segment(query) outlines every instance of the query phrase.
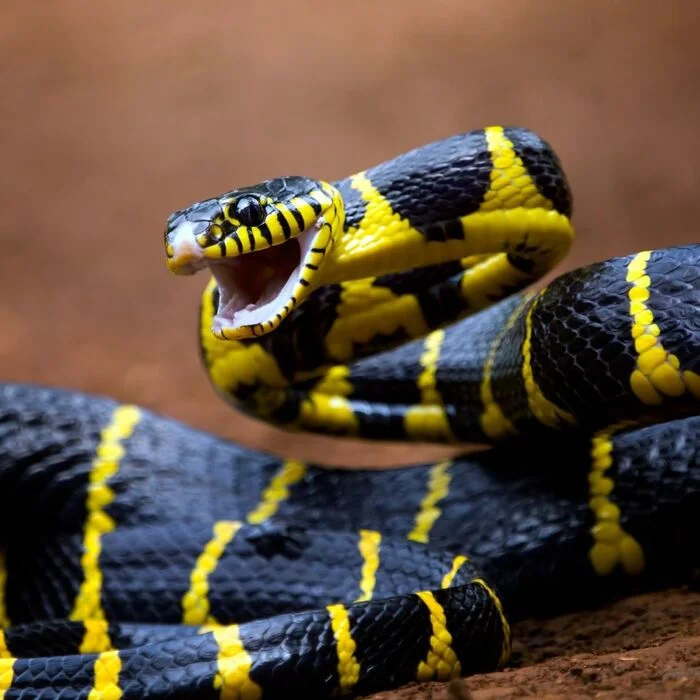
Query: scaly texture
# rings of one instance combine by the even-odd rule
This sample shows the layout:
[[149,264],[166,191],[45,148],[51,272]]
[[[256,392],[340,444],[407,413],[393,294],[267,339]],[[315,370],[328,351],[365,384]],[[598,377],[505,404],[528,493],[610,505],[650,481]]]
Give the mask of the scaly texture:
[[[550,614],[623,593],[683,581],[700,562],[694,549],[684,546],[700,534],[700,417],[609,434],[610,462],[605,475],[615,483],[608,500],[618,506],[620,526],[644,547],[645,565],[632,579],[620,565],[602,576],[591,564],[596,516],[589,504],[588,476],[599,468],[591,456],[597,443],[581,437],[551,441],[546,452],[516,444],[453,461],[444,481],[445,464],[386,471],[345,471],[307,465],[266,523],[246,523],[284,467],[279,459],[226,442],[144,411],[110,484],[116,496],[109,508],[118,526],[103,536],[100,557],[104,624],[66,621],[82,584],[83,521],[94,453],[100,443],[100,420],[108,425],[117,405],[105,399],[29,386],[5,385],[0,391],[0,488],[6,496],[2,515],[7,543],[7,606],[14,625],[5,631],[9,687],[28,696],[41,690],[46,697],[116,684],[125,697],[208,697],[258,686],[268,695],[292,691],[327,696],[341,686],[337,633],[352,652],[343,668],[343,678],[358,693],[405,684],[458,659],[461,674],[488,669],[504,660],[509,646],[507,613],[511,620],[534,614]],[[240,525],[207,574],[206,604],[217,624],[204,627],[183,625],[183,601],[217,523],[234,521]],[[437,504],[426,545],[412,535],[428,496]],[[120,660],[97,668],[99,638],[107,634]],[[453,658],[434,633],[441,623],[447,626]],[[445,619],[430,612],[428,592],[441,605]],[[434,660],[436,643],[447,661]],[[327,610],[340,604],[347,616]]]
[[[444,680],[501,666],[509,661],[512,620],[590,605],[623,594],[683,582],[700,563],[696,542],[700,532],[700,391],[700,246],[668,248],[605,261],[562,275],[537,294],[519,293],[563,256],[572,237],[570,192],[554,152],[538,136],[521,129],[491,127],[419,148],[333,185],[302,178],[280,178],[200,204],[171,218],[165,246],[173,268],[198,265],[194,247],[184,253],[167,237],[185,220],[210,260],[242,256],[286,242],[324,215],[301,278],[278,319],[241,328],[235,341],[211,330],[222,290],[211,282],[204,294],[200,321],[202,356],[218,390],[264,420],[313,431],[397,439],[473,439],[501,444],[469,457],[389,471],[328,469],[249,450],[138,408],[83,394],[25,385],[0,385],[0,526],[5,550],[0,573],[0,612],[5,625],[0,642],[0,696],[7,698],[267,698],[360,695],[423,680]],[[253,209],[262,217],[257,225],[245,225]]]

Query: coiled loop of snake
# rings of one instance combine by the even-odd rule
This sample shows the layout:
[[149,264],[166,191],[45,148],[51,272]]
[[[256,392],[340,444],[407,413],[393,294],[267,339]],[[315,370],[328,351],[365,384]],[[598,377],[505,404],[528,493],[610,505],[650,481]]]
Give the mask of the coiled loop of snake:
[[500,443],[478,455],[390,472],[329,470],[248,450],[139,410],[81,394],[9,385],[0,388],[0,486],[22,497],[5,503],[4,531],[30,521],[38,537],[8,536],[6,585],[0,613],[11,619],[0,646],[0,687],[7,697],[244,698],[364,694],[420,680],[442,680],[496,667],[508,659],[512,618],[585,604],[597,596],[682,581],[699,557],[676,542],[694,541],[700,495],[700,245],[645,251],[565,273],[536,293],[522,291],[561,261],[573,240],[570,190],[550,145],[525,129],[492,127],[434,142],[334,184],[302,177],[281,177],[197,203],[170,216],[164,238],[169,267],[178,274],[212,271],[201,305],[200,343],[203,362],[215,388],[247,413],[288,428],[376,439]]

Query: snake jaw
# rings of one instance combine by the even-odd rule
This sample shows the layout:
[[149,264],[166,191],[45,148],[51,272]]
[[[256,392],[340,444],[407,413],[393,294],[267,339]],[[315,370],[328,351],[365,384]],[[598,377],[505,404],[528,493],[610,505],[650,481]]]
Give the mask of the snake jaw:
[[174,274],[191,275],[209,266],[218,291],[210,317],[212,333],[218,338],[232,340],[256,338],[272,331],[317,287],[323,283],[326,255],[333,247],[336,235],[344,225],[344,209],[340,191],[327,183],[300,177],[289,177],[264,182],[254,187],[242,188],[221,196],[201,201],[170,215],[164,235],[168,267]]
[[263,250],[235,257],[216,260],[206,260],[218,288],[218,306],[212,322],[212,333],[217,337],[229,340],[256,337],[275,329],[292,310],[300,304],[311,289],[308,264],[312,248],[323,222],[320,216],[316,223],[295,238]]
[[[231,257],[211,257],[196,238],[207,225],[204,221],[181,220],[165,234],[169,269],[177,275],[191,275],[209,267],[218,290],[218,302],[212,322],[211,330],[216,337],[229,340],[259,337],[275,329],[293,309],[297,307],[314,287],[320,261],[331,242],[325,215],[319,215],[304,231],[281,243]],[[324,228],[326,235],[321,239]]]

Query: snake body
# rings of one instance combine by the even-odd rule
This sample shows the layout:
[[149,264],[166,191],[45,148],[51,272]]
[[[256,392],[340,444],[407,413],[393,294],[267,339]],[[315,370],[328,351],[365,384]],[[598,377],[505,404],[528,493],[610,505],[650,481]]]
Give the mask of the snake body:
[[491,443],[489,449],[452,460],[388,471],[330,469],[247,449],[134,406],[76,392],[15,383],[0,386],[0,473],[4,558],[0,580],[0,693],[7,698],[258,698],[362,695],[416,681],[443,680],[499,667],[510,658],[510,623],[525,616],[551,614],[687,580],[700,559],[695,543],[700,531],[700,246],[678,246],[611,259],[566,273],[536,292],[523,290],[564,257],[572,239],[571,196],[558,159],[547,143],[527,130],[492,127],[434,142],[335,184],[298,177],[278,178],[197,203],[169,218],[165,243],[170,269],[187,275],[208,265],[214,274],[202,297],[199,327],[202,361],[216,389],[243,410],[286,428],[368,438]]

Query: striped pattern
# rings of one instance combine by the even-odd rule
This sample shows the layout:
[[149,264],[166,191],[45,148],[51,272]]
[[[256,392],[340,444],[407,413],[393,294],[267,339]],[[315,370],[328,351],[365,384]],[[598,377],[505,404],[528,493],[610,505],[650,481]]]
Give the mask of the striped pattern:
[[[258,225],[245,225],[236,216],[237,199],[224,206],[224,214],[213,218],[208,228],[196,237],[197,243],[202,247],[204,255],[208,258],[235,257],[283,244],[287,241],[298,236],[314,224],[319,217],[328,213],[336,204],[334,189],[320,181],[311,191],[298,194],[279,201],[272,201],[268,198],[257,197],[258,201],[264,201],[262,219]],[[251,200],[251,195],[244,193],[241,199]],[[238,197],[235,192],[227,196]],[[330,216],[336,215],[330,211]]]
[[420,359],[422,370],[418,378],[417,383],[421,398],[421,403],[408,409],[405,416],[405,429],[407,435],[415,437],[446,440],[454,440],[447,415],[440,393],[437,388],[436,376],[440,355],[440,351],[445,335],[443,329],[438,329],[427,336],[424,342],[424,351]]
[[503,666],[508,660],[511,654],[511,629],[505,614],[504,608],[500,599],[492,587],[482,578],[474,578],[472,583],[480,586],[487,594],[492,601],[497,611],[500,620],[502,631],[502,648],[500,657],[498,662],[499,666]]
[[497,356],[503,342],[520,318],[525,307],[532,300],[532,295],[526,294],[518,305],[514,309],[501,329],[495,336],[491,344],[484,366],[482,381],[480,387],[480,396],[483,408],[479,419],[481,430],[489,439],[496,440],[509,436],[518,435],[518,430],[506,415],[499,404],[494,395],[492,384],[492,378]]
[[672,398],[680,397],[687,391],[700,399],[700,375],[694,372],[681,369],[679,358],[664,348],[661,332],[649,304],[652,280],[646,269],[651,257],[651,251],[643,251],[634,256],[629,263],[626,279],[631,285],[629,290],[630,312],[632,319],[632,334],[637,354],[637,365],[630,378],[630,387],[642,403],[649,405],[660,405],[665,397]]
[[398,333],[405,333],[407,337],[414,338],[422,337],[428,332],[429,328],[417,297],[411,294],[397,294],[389,288],[376,283],[376,278],[369,278],[343,282],[340,286],[341,291],[339,302],[335,308],[335,320],[323,339],[324,346],[329,357],[338,362],[350,361],[355,353],[355,347],[368,343],[378,336],[391,336]]
[[[347,365],[327,367],[335,361],[349,362],[373,344],[400,342],[430,325],[416,294],[401,294],[399,285],[357,304],[369,316],[379,295],[384,295],[391,318],[368,325],[357,319],[349,299],[374,288],[373,265],[388,274],[419,262],[438,262],[468,253],[478,258],[458,280],[469,312],[494,300],[546,268],[569,243],[571,231],[548,174],[526,165],[540,157],[521,142],[516,131],[493,127],[470,139],[473,144],[483,138],[489,162],[461,214],[437,222],[420,220],[431,207],[404,205],[379,178],[396,165],[355,175],[351,185],[363,201],[353,203],[352,218],[335,252],[332,237],[342,231],[340,209],[335,223],[317,233],[324,249],[311,248],[320,261],[303,267],[327,282],[339,274],[341,300],[324,319],[323,337],[303,347],[310,359],[300,358],[303,335],[277,336],[271,343],[208,343],[205,352],[221,387],[276,416],[287,411],[294,426],[342,432],[365,429],[373,417],[403,423],[407,436],[453,439],[437,376],[445,332],[430,332],[407,364],[411,400],[365,403],[360,380],[355,387]],[[337,603],[309,612],[267,616],[262,620],[222,627],[210,613],[209,580],[242,524],[224,519],[196,538],[189,589],[182,598],[183,622],[200,627],[198,639],[184,638],[121,653],[109,648],[109,626],[104,614],[84,619],[83,647],[100,652],[81,660],[93,675],[80,681],[79,693],[90,697],[114,700],[143,680],[144,687],[171,672],[191,684],[176,688],[183,695],[205,688],[224,698],[257,699],[265,692],[278,693],[283,682],[317,684],[330,693],[362,692],[385,671],[383,682],[403,682],[409,674],[418,680],[448,680],[471,670],[470,664],[505,662],[510,652],[510,628],[495,588],[475,573],[466,556],[430,552],[407,543],[411,510],[389,536],[375,530],[343,531],[352,559],[339,599],[351,600],[359,588],[358,605]],[[547,396],[537,382],[533,326],[539,297],[526,298],[509,316],[504,329],[490,328],[483,341],[465,398],[485,434],[496,437],[515,433],[515,420],[527,412],[508,411],[498,386],[499,353],[504,336],[518,324],[517,363],[517,392],[539,422],[552,427],[574,419]],[[220,254],[238,255],[274,245],[277,235],[287,240],[319,217],[324,201],[312,192],[259,201],[267,216],[256,225],[242,225],[236,216],[244,217],[231,200],[222,207],[220,223],[207,232]],[[649,255],[640,253],[628,267],[630,310],[640,372],[661,398],[680,396],[676,378],[692,393],[696,375],[682,372],[678,359],[664,348],[650,307]],[[591,557],[597,569],[621,564],[628,571],[640,563],[628,536],[619,526],[620,512],[612,502],[613,429],[596,434],[591,448],[590,505],[596,519]],[[257,551],[264,568],[267,558],[296,557],[304,566],[305,537],[294,538],[294,547],[284,552],[273,521],[285,510],[307,473],[305,465],[288,459],[267,483],[246,519],[255,534],[244,543]],[[122,418],[101,445],[91,479],[94,498],[88,501],[89,517],[98,518],[96,554],[84,567],[99,591],[99,536],[116,526],[105,510],[114,497],[108,482],[118,470],[124,442],[134,429]],[[425,544],[435,538],[453,477],[450,460],[431,467],[408,540]],[[426,552],[432,565],[416,572],[430,581],[429,590],[389,597],[382,587],[404,571],[391,560],[398,528],[398,551]],[[25,681],[27,660],[13,661],[4,637],[0,646],[0,687]],[[406,639],[413,644],[399,661],[382,653],[381,644]],[[315,663],[313,676],[294,675],[309,660]],[[149,653],[156,671],[135,670]],[[215,311],[215,295],[209,287],[207,314]],[[343,280],[354,270],[369,275],[362,280]],[[311,569],[309,589],[324,583]],[[403,414],[418,390],[420,402]],[[475,620],[476,629],[467,629],[464,621]],[[63,680],[57,676],[49,680],[58,687]],[[489,634],[478,637],[483,622]],[[266,332],[266,323],[250,333]],[[397,371],[388,381],[402,381]],[[313,286],[304,276],[301,287]],[[613,555],[602,550],[612,543]],[[630,384],[643,386],[633,375]]]
[[259,700],[262,696],[262,688],[250,678],[250,673],[252,666],[252,660],[240,639],[239,625],[228,625],[211,631],[218,648],[216,663],[217,670],[213,684],[215,689],[219,691],[219,699],[224,700]]
[[232,541],[242,524],[237,521],[219,521],[213,525],[213,536],[206,545],[197,560],[191,575],[191,584],[189,589],[182,598],[183,618],[183,623],[189,625],[214,625],[218,622],[210,615],[209,588],[208,578],[215,569],[227,545]]
[[122,691],[119,685],[119,677],[121,669],[121,660],[118,651],[108,651],[98,655],[95,662],[94,671],[95,678],[94,685],[88,696],[88,700],[119,700],[122,696]]
[[438,504],[447,496],[451,479],[449,470],[453,463],[450,459],[437,464],[430,469],[426,494],[421,503],[420,509],[415,518],[415,526],[407,536],[409,540],[424,543],[428,543],[431,530],[441,513]]
[[[222,339],[233,340],[258,337],[275,329],[308,295],[319,282],[319,273],[327,252],[333,245],[335,237],[342,224],[343,202],[338,191],[327,183],[318,181],[309,192],[302,191],[281,201],[269,201],[266,218],[257,226],[244,226],[234,217],[230,216],[230,207],[223,207],[229,213],[227,218],[221,216],[213,218],[207,230],[195,238],[204,258],[211,260],[237,257],[282,244],[307,232],[313,235],[313,239],[302,261],[293,287],[289,296],[282,306],[274,309],[265,321],[236,328],[223,326],[217,332]],[[170,246],[171,257],[170,264],[177,266],[178,262],[172,262],[172,246]],[[306,183],[313,182],[302,178],[296,178]],[[234,192],[227,196],[236,197],[238,193]],[[205,207],[206,203],[192,207]]]
[[[354,436],[445,441],[483,439],[457,425],[452,405],[444,403],[436,380],[444,331],[429,332],[441,320],[429,310],[449,307],[449,314],[472,313],[533,281],[564,256],[573,239],[568,188],[553,151],[535,135],[523,130],[492,127],[434,143],[335,183],[305,181],[266,201],[266,217],[260,231],[251,227],[253,244],[241,236],[222,250],[213,245],[206,249],[214,258],[259,249],[295,236],[318,218],[321,205],[323,222],[301,267],[300,281],[274,316],[259,324],[237,328],[217,327],[216,334],[229,341],[259,337],[272,332],[314,287],[340,284],[341,298],[339,304],[317,295],[304,307],[311,326],[321,328],[312,364],[301,358],[296,342],[275,344],[239,345],[235,343],[213,348],[211,328],[214,310],[211,285],[203,302],[201,335],[206,365],[214,384],[223,392],[243,401],[247,410],[297,429]],[[412,399],[399,407],[375,405],[353,389],[336,384],[332,393],[297,384],[322,375],[334,363],[351,363],[356,353],[376,353],[402,339],[426,336],[418,384],[420,401]],[[374,284],[375,279],[397,275],[397,279],[412,279],[414,267],[435,266],[465,260],[467,269],[452,281],[453,269],[438,292],[393,293],[392,285]],[[401,195],[407,178],[435,177],[420,203]],[[487,429],[504,431],[505,422],[493,417],[492,401]],[[251,194],[247,189],[231,193],[226,202]],[[535,409],[542,411],[543,402],[534,398]],[[524,159],[533,166],[530,174]]]
[[360,666],[355,655],[357,646],[352,635],[350,620],[347,608],[341,604],[334,604],[327,607],[328,614],[330,615],[331,625],[336,644],[338,662],[337,666],[340,694],[350,693],[360,678]]
[[310,392],[301,402],[297,424],[301,427],[311,430],[327,430],[331,432],[348,435],[355,435],[359,433],[360,422],[354,412],[351,402],[343,396],[322,394],[317,392]]
[[453,581],[463,564],[469,561],[468,557],[461,555],[457,555],[453,560],[450,570],[446,573],[441,582],[441,588],[444,589],[451,587]]
[[532,366],[532,333],[533,313],[539,300],[546,290],[542,290],[539,294],[532,299],[526,314],[526,333],[522,351],[523,364],[522,373],[530,412],[541,424],[551,427],[556,427],[564,423],[575,424],[575,419],[572,414],[560,408],[546,398],[541,388],[535,379]]
[[595,518],[595,523],[590,531],[595,541],[589,552],[589,558],[594,569],[598,575],[609,575],[619,563],[628,575],[640,575],[645,568],[645,560],[643,549],[637,540],[623,529],[620,523],[621,511],[611,498],[615,484],[608,471],[614,464],[614,446],[612,438],[618,432],[635,424],[631,422],[623,422],[596,432],[591,442],[591,471],[589,477],[590,498],[589,504]]
[[[224,338],[225,333],[218,336],[212,332],[212,321],[216,312],[218,293],[213,277],[207,285],[203,296],[200,317],[200,338],[204,362],[212,380],[222,391],[234,395],[244,387],[260,383],[268,388],[267,398],[271,402],[279,393],[279,388],[288,384],[277,360],[268,352],[258,344],[245,344]],[[278,388],[277,393],[271,387]]]
[[363,561],[360,584],[361,595],[355,601],[359,602],[371,600],[376,582],[376,576],[380,561],[380,553],[381,535],[379,532],[371,530],[361,530],[358,545]]
[[480,208],[481,212],[507,211],[519,208],[551,210],[554,204],[542,194],[516,151],[513,143],[507,136],[502,126],[494,126],[484,129],[487,144],[493,165],[489,175],[490,185]]
[[430,611],[430,621],[432,632],[430,639],[430,650],[427,654],[425,660],[421,661],[417,669],[416,680],[423,682],[434,680],[439,680],[443,681],[458,677],[461,673],[461,664],[452,648],[452,636],[447,627],[447,619],[443,608],[430,591],[423,591],[416,594]]
[[[101,600],[102,578],[99,562],[102,536],[113,530],[117,526],[105,509],[114,500],[114,493],[109,486],[109,479],[118,472],[121,459],[125,456],[124,442],[131,436],[141,417],[140,411],[136,406],[126,405],[115,409],[110,424],[103,429],[90,475],[87,498],[87,516],[84,528],[84,551],[81,561],[83,572],[83,579],[70,616],[71,621],[105,620]],[[95,639],[87,633],[84,644],[92,651],[107,651],[112,647],[106,629],[100,639]]]
[[302,480],[307,470],[306,466],[297,460],[286,460],[271,481],[268,487],[263,491],[260,502],[247,516],[247,522],[251,524],[260,524],[275,515],[281,503],[289,497],[290,493],[289,488]]
[[496,253],[481,260],[463,272],[460,282],[460,294],[470,314],[491,306],[496,299],[500,299],[516,290],[523,288],[533,281],[533,275],[514,266],[506,253]]
[[[104,619],[87,619],[83,621],[84,629],[84,636],[80,648],[80,652],[85,654],[96,653],[111,650],[111,642],[109,642],[109,635],[108,631],[109,625],[108,621]],[[105,648],[108,643],[109,647]]]

